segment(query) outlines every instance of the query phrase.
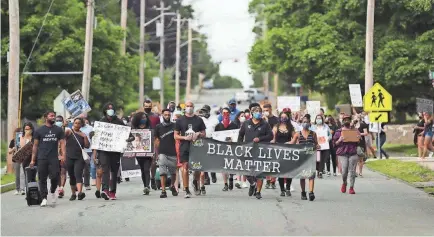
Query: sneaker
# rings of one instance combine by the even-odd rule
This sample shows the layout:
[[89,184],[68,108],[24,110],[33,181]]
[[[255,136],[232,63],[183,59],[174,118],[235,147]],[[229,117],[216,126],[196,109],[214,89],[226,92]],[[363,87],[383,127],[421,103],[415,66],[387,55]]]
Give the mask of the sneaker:
[[162,191],[160,195],[160,198],[167,198],[167,194],[166,191]]
[[205,185],[210,185],[210,179],[209,178],[205,178]]
[[292,195],[290,190],[286,190],[286,196],[288,196],[288,197]]
[[192,195],[190,191],[189,192],[189,188],[185,188],[185,198],[191,198]]
[[256,189],[256,185],[254,183],[252,186],[251,184],[248,192],[248,195],[251,196],[255,193]]
[[77,199],[77,195],[76,194],[72,194],[69,200],[72,201],[76,200]]
[[229,188],[228,186],[229,190],[233,190],[234,185],[233,178],[229,178]]
[[295,187],[294,189],[292,185],[290,186],[290,190],[291,192],[295,191]]
[[21,195],[25,195],[25,190],[21,190]]
[[118,184],[122,183],[122,178],[121,177],[117,177],[117,182]]
[[150,189],[147,187],[145,187],[143,191],[143,195],[149,195],[150,193]]
[[109,191],[105,190],[101,193],[101,197],[106,200],[109,200],[110,198],[110,197],[109,193],[110,195]]
[[309,201],[314,201],[315,197],[314,193],[312,192],[310,192],[309,195]]
[[151,187],[153,190],[157,190],[156,182],[155,179],[151,179]]
[[342,184],[341,189],[341,191],[342,193],[346,193],[346,184]]
[[125,181],[128,182],[131,180],[129,178],[125,178]]
[[287,196],[286,195],[285,191],[281,191],[281,192],[280,196],[283,197]]
[[323,173],[321,172],[318,173],[318,178],[321,179],[323,178]]
[[20,193],[17,189],[14,193],[14,195],[19,195]]
[[271,187],[272,189],[276,189],[276,186],[274,182],[272,184],[271,182]]
[[260,192],[257,192],[255,195],[257,199],[261,199],[262,197]]
[[434,152],[430,152],[428,156],[428,158],[432,158],[434,153]]
[[86,190],[88,191],[92,189],[91,188],[90,186],[86,186],[85,189]]
[[333,173],[333,176],[337,176],[337,173]]
[[201,193],[200,189],[199,188],[197,180],[193,180],[194,192],[196,196],[200,195]]
[[216,183],[217,182],[217,178],[215,173],[211,173],[212,181],[212,183]]
[[242,187],[243,188],[247,188],[250,186],[245,182],[243,182]]
[[96,190],[95,193],[96,198],[101,198],[101,192],[98,190]]
[[85,193],[81,192],[79,194],[78,192],[77,198],[78,196],[78,200],[83,200],[85,197],[86,196]]
[[353,187],[350,187],[349,190],[349,194],[356,194]]
[[203,195],[206,195],[206,191],[205,186],[202,186],[200,191],[201,191],[202,196]]
[[45,207],[47,204],[47,200],[48,199],[44,198],[41,203],[40,205],[41,207]]
[[226,184],[225,184],[223,189],[221,190],[224,191],[228,191],[229,189],[228,185]]
[[170,189],[171,193],[172,191],[172,196],[178,196],[178,192],[174,186],[171,186]]
[[307,200],[306,192],[301,192],[301,200]]
[[56,193],[52,193],[51,196],[51,203],[54,204],[57,202],[57,194]]
[[327,172],[327,176],[330,177],[331,176],[331,172]]
[[239,189],[241,189],[242,188],[240,183],[235,183],[235,187]]
[[110,201],[111,200],[116,200],[117,199],[116,194],[115,192],[109,192]]
[[59,198],[63,198],[64,196],[64,190],[63,189],[59,189],[58,192],[58,196]]
[[268,179],[265,186],[266,189],[270,189],[270,182]]

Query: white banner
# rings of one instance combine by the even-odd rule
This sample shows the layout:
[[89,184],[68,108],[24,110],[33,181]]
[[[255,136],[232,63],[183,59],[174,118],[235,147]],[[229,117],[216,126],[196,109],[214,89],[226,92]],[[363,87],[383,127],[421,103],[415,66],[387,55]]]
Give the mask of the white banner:
[[234,129],[232,130],[218,131],[213,133],[212,135],[212,139],[223,142],[237,142],[239,133],[239,129]]
[[281,96],[277,97],[277,102],[278,110],[281,111],[285,108],[290,108],[292,112],[293,111],[300,111],[300,97],[298,96]]
[[320,101],[306,101],[306,109],[308,114],[310,114],[312,122],[313,120],[314,122],[316,115],[318,115],[320,112],[320,107],[321,109]]
[[94,135],[92,141],[91,149],[93,149],[111,152],[118,152],[123,153],[127,146],[127,140],[129,136],[131,129],[130,127],[114,124],[96,121],[94,125]]
[[360,84],[349,84],[349,89],[350,93],[351,103],[354,107],[363,107],[363,102],[361,93],[361,89]]

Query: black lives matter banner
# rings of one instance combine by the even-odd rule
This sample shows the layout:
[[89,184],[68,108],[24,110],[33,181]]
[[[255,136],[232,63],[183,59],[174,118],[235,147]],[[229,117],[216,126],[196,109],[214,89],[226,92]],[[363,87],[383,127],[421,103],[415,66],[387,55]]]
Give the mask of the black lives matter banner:
[[257,143],[250,142],[248,143],[226,143],[206,138],[195,141],[190,147],[190,159],[189,166],[192,171],[222,172],[260,177],[270,176],[277,177],[295,178],[297,179],[314,177],[316,167],[316,151],[313,145],[291,145],[285,144]]

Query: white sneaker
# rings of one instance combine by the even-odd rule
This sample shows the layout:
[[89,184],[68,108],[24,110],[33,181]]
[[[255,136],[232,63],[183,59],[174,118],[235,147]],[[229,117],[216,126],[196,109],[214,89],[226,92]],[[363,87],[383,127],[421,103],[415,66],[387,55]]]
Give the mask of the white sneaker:
[[430,158],[432,158],[434,153],[434,152],[430,152],[428,156]]
[[19,195],[20,193],[17,189],[14,193],[14,195]]
[[52,193],[51,196],[51,203],[54,204],[57,202],[57,193],[55,192],[56,193]]
[[43,199],[40,205],[41,207],[45,207],[47,204],[47,199]]
[[250,186],[245,182],[243,182],[242,187],[244,188],[248,188]]

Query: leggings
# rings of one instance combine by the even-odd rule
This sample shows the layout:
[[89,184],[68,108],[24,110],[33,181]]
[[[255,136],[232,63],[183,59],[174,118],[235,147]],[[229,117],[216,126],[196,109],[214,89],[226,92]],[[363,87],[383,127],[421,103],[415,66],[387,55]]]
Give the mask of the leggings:
[[82,184],[83,182],[83,172],[85,164],[84,160],[82,158],[78,159],[72,159],[68,158],[67,161],[67,166],[69,178],[70,182],[69,182],[71,186],[75,186],[77,183]]
[[50,189],[50,193],[55,193],[58,184],[59,172],[60,168],[59,167],[59,161],[56,156],[56,158],[52,159],[39,159],[37,162],[38,175],[39,181],[39,185],[41,196],[42,199],[46,199],[48,194],[47,181],[47,179],[49,176],[51,185]]
[[152,158],[150,157],[136,157],[136,158],[141,170],[141,176],[143,184],[145,188],[149,188],[150,181],[151,177],[150,170],[152,163]]
[[336,173],[337,162],[336,151],[334,147],[332,147],[332,142],[330,142],[330,148],[329,153],[330,151],[330,156],[326,158],[326,167],[328,172],[330,172],[330,160],[331,160],[333,171],[333,173]]
[[[284,182],[285,178],[278,178],[278,180],[281,191],[285,191]],[[292,184],[292,178],[286,178],[287,183],[286,184],[286,190],[290,190],[291,182]]]
[[358,164],[359,158],[357,154],[355,155],[350,156],[348,155],[342,155],[338,156],[340,164],[341,164],[342,168],[342,174],[343,184],[347,185],[347,179],[349,174],[350,178],[350,187],[354,187],[356,172],[357,162]]
[[320,153],[320,161],[315,164],[317,164],[316,167],[318,172],[322,173],[324,170],[325,161],[330,157],[330,153],[329,150],[321,150],[319,151]]
[[[120,153],[114,152],[99,151],[98,154],[98,159],[100,163],[102,170],[103,174],[102,175],[102,190],[105,191],[109,191],[109,190],[115,193],[116,193],[117,184],[116,179],[120,165]],[[112,177],[113,181],[111,183],[110,181],[110,177]]]

